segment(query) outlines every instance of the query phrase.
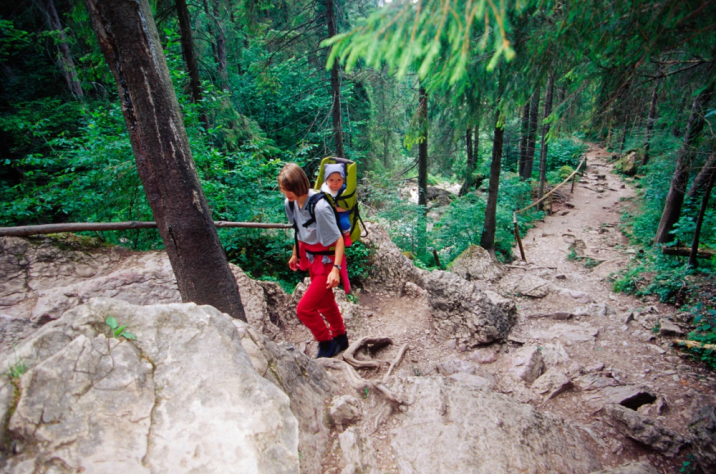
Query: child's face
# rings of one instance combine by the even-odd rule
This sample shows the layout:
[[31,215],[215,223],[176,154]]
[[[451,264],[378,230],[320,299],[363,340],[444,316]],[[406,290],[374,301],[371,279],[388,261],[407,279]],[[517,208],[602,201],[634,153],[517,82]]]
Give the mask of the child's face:
[[334,172],[327,177],[326,182],[328,186],[331,191],[338,191],[344,185],[344,180],[338,172]]

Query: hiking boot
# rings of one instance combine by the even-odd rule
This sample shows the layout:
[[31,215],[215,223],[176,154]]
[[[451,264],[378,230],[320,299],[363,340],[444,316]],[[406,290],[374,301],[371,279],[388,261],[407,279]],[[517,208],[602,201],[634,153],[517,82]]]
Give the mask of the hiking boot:
[[340,347],[333,338],[331,340],[319,342],[318,346],[319,350],[316,358],[328,358],[333,357],[340,352]]
[[337,352],[341,352],[345,350],[349,347],[349,342],[347,336],[348,335],[344,333],[344,334],[334,337],[333,340],[339,347],[339,351]]

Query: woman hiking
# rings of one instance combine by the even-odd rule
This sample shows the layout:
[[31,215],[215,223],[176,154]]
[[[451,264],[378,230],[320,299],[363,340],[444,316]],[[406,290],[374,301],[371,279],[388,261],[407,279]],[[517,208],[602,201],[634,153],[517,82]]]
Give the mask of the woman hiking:
[[310,284],[297,306],[297,317],[313,334],[319,348],[317,358],[332,357],[348,347],[348,340],[343,319],[334,297],[333,288],[337,287],[343,277],[347,280],[345,273],[344,240],[336,221],[333,209],[325,199],[316,200],[312,217],[309,198],[317,193],[310,187],[309,181],[303,170],[297,164],[289,163],[281,170],[278,180],[280,190],[285,196],[285,210],[289,221],[296,229],[296,243],[293,248],[293,252],[288,264],[291,270],[309,270]]

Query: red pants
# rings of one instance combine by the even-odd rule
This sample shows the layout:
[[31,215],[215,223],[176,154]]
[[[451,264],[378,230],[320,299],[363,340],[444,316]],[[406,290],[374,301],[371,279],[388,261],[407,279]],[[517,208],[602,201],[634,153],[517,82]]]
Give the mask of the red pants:
[[[311,331],[318,342],[327,341],[346,332],[343,319],[335,299],[332,289],[327,288],[327,278],[332,267],[329,263],[324,274],[317,275],[309,269],[311,280],[310,284],[297,306],[297,314],[300,321]],[[326,320],[330,326],[330,330],[326,325]]]

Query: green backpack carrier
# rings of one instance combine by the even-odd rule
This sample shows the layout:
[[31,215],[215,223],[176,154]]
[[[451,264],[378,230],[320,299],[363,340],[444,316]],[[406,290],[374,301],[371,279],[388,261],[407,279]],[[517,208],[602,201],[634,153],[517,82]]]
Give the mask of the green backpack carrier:
[[[357,194],[357,163],[348,159],[337,157],[326,157],[320,162],[319,173],[314,186],[314,189],[319,192],[329,203],[334,210],[336,206],[349,211],[349,217],[351,225],[350,234],[351,241],[354,243],[359,241],[363,237],[360,223],[365,227],[359,213]],[[325,180],[324,172],[326,164],[339,164],[343,166],[345,175],[345,189],[337,194],[335,199],[329,194],[324,194],[319,191]]]

